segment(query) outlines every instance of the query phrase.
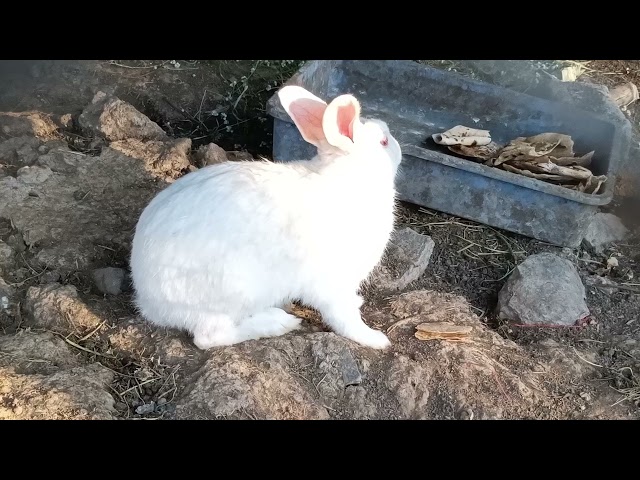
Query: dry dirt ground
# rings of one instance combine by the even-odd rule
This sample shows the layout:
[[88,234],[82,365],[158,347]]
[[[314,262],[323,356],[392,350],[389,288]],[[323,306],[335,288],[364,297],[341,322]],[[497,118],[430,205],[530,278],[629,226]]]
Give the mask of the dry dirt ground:
[[[91,274],[98,267],[126,268],[132,234],[138,215],[154,194],[176,178],[202,165],[196,148],[214,141],[227,150],[248,149],[251,154],[269,153],[268,122],[240,111],[241,102],[262,100],[277,85],[269,84],[254,95],[242,86],[243,65],[231,62],[165,61],[0,62],[0,115],[0,393],[0,419],[581,419],[636,419],[640,417],[640,297],[634,284],[640,276],[640,244],[637,229],[625,244],[612,245],[599,256],[581,249],[563,249],[411,205],[400,205],[398,224],[432,236],[436,245],[427,271],[401,294],[385,295],[370,286],[363,312],[368,323],[387,332],[394,345],[388,352],[365,349],[326,330],[314,312],[297,305],[295,309],[306,321],[301,332],[202,352],[181,332],[153,328],[136,316],[129,287],[119,294],[102,294]],[[591,321],[576,328],[524,328],[500,323],[493,312],[499,291],[511,270],[531,253],[553,251],[575,262],[586,285]],[[417,323],[443,321],[471,327],[470,342],[420,341],[414,335]],[[593,62],[589,81],[617,82],[638,80],[638,62]],[[96,96],[98,90],[120,98],[109,104],[114,115],[137,120],[110,124],[95,114],[105,97]],[[602,289],[588,280],[593,274],[612,277],[623,289]],[[610,256],[616,256],[620,266],[608,271],[603,268]],[[637,127],[635,107],[628,112]]]

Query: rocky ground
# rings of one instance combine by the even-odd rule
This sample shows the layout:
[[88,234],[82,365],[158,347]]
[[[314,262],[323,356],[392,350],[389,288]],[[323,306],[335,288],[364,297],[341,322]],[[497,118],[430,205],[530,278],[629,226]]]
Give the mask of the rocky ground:
[[583,248],[563,249],[411,205],[400,205],[397,230],[384,261],[365,289],[364,317],[368,324],[387,332],[393,345],[387,352],[371,351],[328,331],[315,312],[297,304],[290,308],[305,319],[303,331],[204,352],[197,350],[185,333],[151,327],[137,316],[132,304],[127,262],[132,235],[139,213],[157,191],[187,172],[219,161],[247,161],[269,148],[268,137],[259,130],[264,121],[251,118],[252,145],[237,143],[250,131],[222,133],[240,118],[226,124],[221,112],[232,118],[241,90],[231,86],[237,65],[195,62],[69,62],[3,63],[0,73],[0,191],[0,419],[360,419],[637,419],[640,415],[640,285],[640,247],[638,227],[625,219],[624,227],[606,212],[598,216]]

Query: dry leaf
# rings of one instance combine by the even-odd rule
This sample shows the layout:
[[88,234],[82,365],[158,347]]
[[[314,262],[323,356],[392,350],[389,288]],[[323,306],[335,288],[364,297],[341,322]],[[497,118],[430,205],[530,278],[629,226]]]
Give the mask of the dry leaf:
[[448,149],[453,152],[464,156],[481,159],[482,160],[489,160],[496,156],[501,147],[494,142],[488,143],[490,144],[477,146],[455,145],[449,145]]
[[592,172],[588,170],[584,169],[585,170],[570,167],[560,166],[550,162],[542,164],[538,164],[538,167],[542,168],[546,173],[557,174],[565,177],[572,178],[579,180],[586,180],[593,176]]
[[541,174],[547,173],[537,162],[533,161],[529,161],[517,159],[508,163],[513,167],[523,170],[527,170],[534,173],[543,173]]
[[556,157],[570,157],[575,155],[573,151],[574,143],[572,139],[569,135],[550,132],[547,132],[528,137],[524,140],[528,143],[533,145],[540,146],[535,150],[542,151],[544,146],[551,145],[556,145],[553,149],[544,153],[546,155],[552,155]]
[[552,133],[544,133],[529,137],[518,137],[507,144],[502,150],[498,158],[494,163],[496,166],[509,161],[523,157],[528,157],[533,158],[551,155],[562,157],[573,155],[573,142],[570,136],[562,134]]
[[508,164],[503,164],[502,167],[509,172],[516,173],[532,178],[544,180],[562,181],[563,177],[559,175],[538,173],[534,173],[530,171],[525,170],[521,170],[512,166]]
[[606,182],[607,178],[606,176],[603,175],[599,176],[593,176],[588,179],[586,183],[583,192],[591,194],[596,194],[600,189],[602,185]]
[[488,130],[483,130],[466,127],[461,125],[458,125],[442,133],[432,135],[433,140],[438,144],[443,145],[453,145],[478,146],[487,145],[492,141]]
[[485,166],[500,167],[504,170],[531,178],[557,184],[570,189],[596,195],[607,180],[606,176],[594,176],[590,168],[595,151],[576,157],[573,151],[574,142],[570,135],[551,132],[547,132],[527,137],[517,137],[502,148],[490,139],[489,131],[473,129],[459,125],[441,134],[432,135],[435,142],[447,146],[450,151],[459,155],[480,160]]
[[421,340],[431,340],[436,339],[445,340],[453,342],[463,342],[468,341],[468,336],[472,331],[472,327],[468,326],[461,326],[446,322],[434,322],[432,323],[423,323],[416,326],[415,337]]
[[586,167],[590,165],[595,151],[592,151],[580,157],[555,157],[549,156],[552,162],[558,165],[564,166],[575,165]]

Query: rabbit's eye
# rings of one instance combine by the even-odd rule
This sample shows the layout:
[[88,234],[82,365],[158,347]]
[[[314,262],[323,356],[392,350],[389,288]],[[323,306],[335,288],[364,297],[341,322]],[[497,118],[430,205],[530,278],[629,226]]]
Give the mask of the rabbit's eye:
[[388,138],[385,136],[380,142],[381,145],[385,147],[388,146]]

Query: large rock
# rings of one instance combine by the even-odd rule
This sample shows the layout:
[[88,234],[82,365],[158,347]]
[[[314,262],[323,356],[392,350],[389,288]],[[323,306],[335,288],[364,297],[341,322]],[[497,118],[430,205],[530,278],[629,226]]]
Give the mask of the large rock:
[[189,155],[191,147],[191,140],[187,138],[181,138],[162,141],[152,140],[142,141],[138,139],[129,139],[112,142],[109,147],[128,156],[142,161],[146,168],[151,172],[164,174],[170,178],[177,178],[190,166]]
[[25,136],[31,136],[44,139],[54,138],[57,133],[58,127],[51,116],[40,112],[21,112],[17,113],[11,112],[0,112],[0,139],[5,138]]
[[626,237],[628,230],[617,216],[610,213],[605,213],[599,212],[594,217],[583,240],[587,247],[592,249],[595,253],[602,253],[606,246],[613,242],[621,241]]
[[193,414],[200,414],[209,418],[244,416],[251,418],[272,419],[329,419],[329,414],[324,406],[315,400],[308,389],[295,379],[293,372],[288,370],[286,356],[275,349],[254,349],[254,355],[247,356],[241,349],[230,348],[216,353],[205,364],[198,373],[198,377],[185,400],[178,404],[177,412],[180,417],[188,417]]
[[86,107],[78,119],[79,126],[86,132],[93,135],[97,135],[109,142],[128,139],[149,140],[158,140],[163,141],[169,139],[162,128],[132,106],[116,97],[99,91],[94,97],[91,104]]
[[[501,337],[483,325],[464,299],[456,296],[425,291],[415,291],[392,297],[389,313],[365,314],[367,321],[388,332],[393,344],[390,350],[383,352],[366,348],[331,332],[297,333],[213,349],[205,354],[210,357],[201,368],[184,380],[187,386],[177,401],[176,418],[283,419],[390,419],[527,418],[544,399],[544,393],[533,370],[536,366],[516,344]],[[470,342],[454,343],[440,340],[422,341],[414,336],[416,324],[444,321],[471,328]]]
[[569,260],[550,253],[542,253],[530,256],[521,263],[513,272],[499,293],[497,309],[499,318],[506,319],[519,324],[532,325],[559,325],[570,326],[587,317],[590,313],[585,301],[586,295],[584,286],[576,268]]
[[25,302],[25,310],[28,316],[28,320],[35,326],[51,329],[63,330],[75,332],[93,329],[102,323],[102,319],[83,302],[79,298],[77,290],[72,284],[63,286],[58,283],[53,283],[44,286],[28,287]]
[[108,386],[115,376],[111,371],[99,364],[94,364],[60,371],[49,375],[34,374],[30,375],[18,374],[13,367],[0,367],[0,395],[2,399],[0,406],[0,419],[39,419],[43,420],[64,419],[114,419],[114,400],[108,390]]
[[53,173],[68,174],[73,174],[77,172],[79,163],[82,163],[84,156],[70,150],[67,144],[59,145],[52,148],[41,149],[44,153],[39,156],[36,162],[37,165],[50,168]]
[[11,137],[0,143],[0,162],[4,166],[11,165],[17,167],[21,167],[27,165],[32,165],[38,158],[38,149],[42,142],[35,137],[29,136]]
[[398,291],[404,289],[419,278],[425,271],[429,263],[435,244],[431,237],[416,232],[409,227],[405,227],[394,232],[381,262],[372,275],[371,282],[375,288],[384,291]]
[[115,374],[110,370],[97,363],[84,365],[77,351],[72,351],[62,338],[49,332],[21,331],[12,335],[0,335],[0,419],[111,419],[115,416],[114,400],[109,391],[109,384],[114,380]]
[[70,150],[67,144],[59,139],[43,141],[29,136],[0,142],[1,165],[8,165],[0,174],[0,223],[12,219],[10,237],[2,239],[17,252],[24,253],[33,268],[55,270],[62,275],[103,265],[112,260],[112,255],[125,256],[130,246],[135,225],[142,210],[159,190],[189,169],[190,139],[169,139],[158,126],[132,107],[114,97],[98,96],[95,103],[86,109],[82,122],[86,128],[94,127],[112,141],[111,148],[103,148],[98,157]]
[[62,338],[50,332],[36,332],[24,330],[12,335],[0,335],[0,354],[8,357],[9,363],[21,373],[52,373],[61,368],[71,368],[81,366],[82,363],[78,355],[73,353]]
[[111,252],[127,248],[140,212],[165,183],[164,179],[169,175],[178,175],[173,162],[154,164],[152,159],[147,160],[129,157],[112,149],[104,149],[99,157],[74,154],[66,150],[56,149],[40,156],[35,165],[22,172],[18,178],[12,176],[0,177],[0,218],[11,219],[16,230],[12,235],[22,243],[22,247],[11,244],[14,250],[29,248],[43,266],[59,270],[62,274],[87,268],[95,261],[107,260]]

